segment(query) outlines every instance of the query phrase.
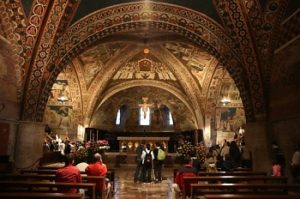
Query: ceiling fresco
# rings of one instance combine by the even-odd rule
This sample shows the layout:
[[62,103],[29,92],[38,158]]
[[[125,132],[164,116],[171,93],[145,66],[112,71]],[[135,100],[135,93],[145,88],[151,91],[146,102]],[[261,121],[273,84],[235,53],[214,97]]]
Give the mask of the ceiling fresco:
[[[100,102],[109,90],[117,88],[118,92],[121,90],[120,85],[126,86],[123,88],[128,90],[128,85],[135,81],[152,81],[151,84],[155,81],[167,84],[170,88],[174,87],[179,89],[179,93],[191,102],[193,98],[199,100],[203,107],[202,111],[210,115],[214,115],[214,110],[218,103],[222,83],[221,78],[230,78],[229,74],[224,72],[224,68],[218,65],[218,61],[212,56],[203,50],[192,45],[181,42],[152,42],[149,46],[150,52],[145,54],[143,51],[148,46],[144,44],[128,46],[126,57],[130,54],[129,60],[120,65],[119,60],[115,60],[114,55],[127,45],[123,41],[109,43],[99,44],[83,53],[78,56],[78,62],[72,61],[76,69],[79,77],[84,77],[87,87],[81,88],[83,97],[83,106],[86,107],[92,100],[96,102],[94,109],[98,106],[103,107],[103,102]],[[188,80],[186,76],[189,73],[191,78],[195,79],[198,83],[190,85],[192,89],[190,95],[186,91],[186,83],[182,84],[182,79]],[[97,87],[89,88],[93,81],[94,86],[102,86],[103,88],[99,95],[95,97],[100,99],[91,99],[91,93]],[[171,55],[165,56],[163,61],[158,58],[156,51],[162,48]],[[108,75],[107,71],[107,67],[112,68],[115,72]],[[193,110],[199,109],[196,105],[191,105]],[[191,95],[196,95],[197,91],[201,96],[188,96]],[[146,84],[142,86],[138,83],[134,86],[139,86],[144,87]],[[104,74],[95,78],[100,73]],[[117,55],[122,57],[122,53]],[[108,62],[110,66],[105,66]],[[133,92],[132,96],[137,95]],[[80,83],[84,87],[85,84]],[[205,89],[202,89],[203,85]]]
[[111,43],[107,43],[99,45],[96,46],[84,52],[77,57],[80,61],[82,65],[82,70],[84,75],[85,81],[87,86],[89,86],[94,78],[99,72],[103,72],[104,66],[117,51],[123,48],[126,44],[118,42],[115,42]]
[[156,62],[151,59],[147,58],[143,58],[134,62],[129,62],[127,63],[121,68],[117,72],[113,77],[113,80],[119,80],[142,79],[146,79],[168,81],[176,81],[176,77],[174,75],[165,65],[160,62]]
[[205,74],[209,65],[213,59],[213,57],[203,50],[200,49],[192,45],[183,43],[178,43],[172,42],[174,43],[168,43],[164,44],[165,48],[169,50],[172,54],[186,66],[199,82],[199,83],[202,87],[205,75]]

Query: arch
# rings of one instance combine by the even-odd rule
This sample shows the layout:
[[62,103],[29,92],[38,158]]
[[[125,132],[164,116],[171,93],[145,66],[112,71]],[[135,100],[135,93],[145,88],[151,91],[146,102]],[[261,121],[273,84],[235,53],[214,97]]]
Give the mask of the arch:
[[108,36],[118,33],[130,33],[137,30],[144,30],[162,31],[170,33],[175,33],[189,40],[204,49],[217,58],[230,73],[240,91],[248,120],[253,120],[254,117],[253,112],[252,100],[249,89],[249,80],[246,72],[242,65],[237,51],[235,47],[235,42],[228,37],[222,27],[211,19],[200,13],[178,6],[167,4],[151,2],[149,10],[145,11],[145,5],[141,2],[137,3],[130,3],[113,6],[106,9],[100,10],[87,16],[70,27],[59,39],[53,50],[52,56],[46,68],[49,72],[45,78],[45,86],[41,88],[41,96],[32,95],[33,98],[39,97],[40,104],[35,112],[37,120],[41,119],[51,87],[57,76],[66,63],[90,46],[94,45],[98,41]]
[[[178,89],[175,87],[163,82],[152,80],[132,80],[132,81],[121,83],[111,88],[104,93],[103,94],[104,97],[102,98],[94,112],[89,115],[85,118],[87,118],[86,124],[89,124],[93,114],[100,108],[103,103],[115,94],[123,90],[125,90],[133,87],[146,86],[159,88],[167,91],[174,95],[176,97],[185,104],[188,109],[193,115],[194,120],[197,121],[195,112],[193,108],[191,107],[189,102],[185,95]],[[194,122],[197,124],[197,128],[205,127],[204,126],[203,120],[199,122],[201,123]]]

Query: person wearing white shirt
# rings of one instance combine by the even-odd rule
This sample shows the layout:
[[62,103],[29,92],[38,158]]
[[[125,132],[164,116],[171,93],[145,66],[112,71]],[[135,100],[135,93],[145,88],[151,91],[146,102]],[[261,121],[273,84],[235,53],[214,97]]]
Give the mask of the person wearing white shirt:
[[153,151],[151,149],[150,144],[147,144],[146,148],[143,151],[141,156],[142,160],[142,181],[145,183],[149,183],[151,182],[151,178],[152,164],[154,157]]

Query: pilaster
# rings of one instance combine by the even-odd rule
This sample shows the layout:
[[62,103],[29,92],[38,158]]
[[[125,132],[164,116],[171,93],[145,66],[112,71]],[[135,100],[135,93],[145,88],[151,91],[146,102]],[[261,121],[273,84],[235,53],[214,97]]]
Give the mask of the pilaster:
[[270,140],[268,139],[267,132],[267,126],[265,121],[257,121],[253,122],[248,122],[245,127],[245,141],[247,146],[249,146],[250,152],[251,150],[253,165],[253,170],[256,171],[265,171],[267,172],[271,170],[272,166],[271,158],[270,153]]
[[23,169],[32,167],[36,164],[39,163],[40,158],[43,156],[43,141],[45,133],[44,132],[45,124],[41,123],[20,121],[19,123],[19,127],[16,135],[15,154],[15,159],[14,164],[16,169]]

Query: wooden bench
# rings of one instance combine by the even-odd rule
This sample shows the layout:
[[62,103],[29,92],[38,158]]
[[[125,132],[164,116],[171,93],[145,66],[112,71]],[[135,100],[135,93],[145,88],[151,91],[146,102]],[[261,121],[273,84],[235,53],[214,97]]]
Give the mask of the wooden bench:
[[[0,174],[0,181],[3,180],[9,180],[16,181],[14,180],[27,181],[34,181],[32,180],[41,181],[47,181],[54,182],[56,178],[56,176],[52,174]],[[99,185],[100,184],[105,180],[105,177],[101,176],[82,176],[83,183],[84,182],[89,182],[90,180],[94,180],[99,181]],[[100,190],[100,195],[104,193],[104,191],[102,190]]]
[[252,183],[265,183],[269,182],[272,183],[283,184],[287,183],[288,179],[285,177],[264,176],[263,176],[197,176],[193,177],[185,177],[183,178],[183,182],[184,186],[182,191],[183,197],[185,199],[186,195],[190,195],[187,191],[186,187],[193,183],[237,183],[241,182]]
[[299,194],[287,195],[271,195],[273,194],[266,195],[246,194],[221,194],[223,195],[217,194],[211,194],[207,195],[204,195],[204,198],[207,199],[299,199],[300,197],[300,195]]
[[[28,173],[45,174],[55,174],[57,170],[58,169],[63,167],[44,167],[40,166],[39,169],[24,169],[19,172],[22,174]],[[108,169],[108,171],[106,177],[111,181],[112,189],[112,194],[114,194],[115,182],[115,170],[113,169]],[[79,173],[81,173],[82,174],[87,174],[83,171]]]
[[[265,172],[257,172],[245,170],[243,171],[232,171],[228,172],[224,171],[211,172],[201,171],[196,174],[199,176],[220,176],[224,175],[239,176],[248,176],[253,175],[257,176],[258,175],[262,175],[266,176],[268,174]],[[174,169],[173,172],[174,180],[176,176],[176,174],[178,171],[178,169]]]
[[261,176],[259,175],[263,176],[265,176],[268,174],[265,172],[261,172],[245,171],[239,171],[227,172],[223,171],[220,171],[216,172],[198,172],[197,175],[200,176],[226,176],[224,175],[229,176]]
[[90,195],[92,199],[95,199],[96,194],[95,193],[95,184],[93,183],[68,183],[54,182],[34,181],[0,181],[0,193],[3,192],[59,192],[56,190],[61,189],[67,188],[67,189],[71,188],[80,189],[86,189],[88,190],[88,194]]
[[0,198],[18,199],[23,199],[23,198],[27,199],[31,198],[44,199],[53,199],[57,198],[62,199],[80,199],[81,197],[81,195],[76,193],[75,194],[71,193],[47,193],[29,192],[17,192],[13,193],[9,192],[3,192],[1,193],[0,194]]
[[193,199],[197,197],[195,196],[201,196],[209,194],[267,194],[265,195],[275,194],[279,195],[281,194],[285,195],[289,193],[291,191],[299,192],[300,190],[300,184],[264,184],[266,183],[258,184],[253,184],[249,183],[247,184],[243,183],[239,184],[229,184],[226,183],[222,184],[191,184],[191,198]]

